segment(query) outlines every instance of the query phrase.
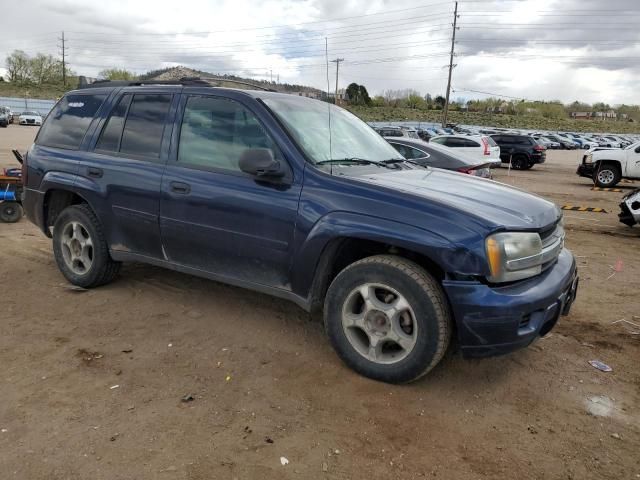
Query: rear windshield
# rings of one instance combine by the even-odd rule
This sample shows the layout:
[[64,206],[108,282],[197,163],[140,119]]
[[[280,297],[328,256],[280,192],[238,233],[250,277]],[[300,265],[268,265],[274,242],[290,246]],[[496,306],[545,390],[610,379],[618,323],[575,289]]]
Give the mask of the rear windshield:
[[488,137],[483,137],[486,139],[490,146],[497,146],[497,143],[492,139],[494,138]]
[[72,94],[64,97],[58,102],[48,116],[36,139],[36,143],[41,145],[74,150],[78,149],[93,117],[106,98],[106,94]]

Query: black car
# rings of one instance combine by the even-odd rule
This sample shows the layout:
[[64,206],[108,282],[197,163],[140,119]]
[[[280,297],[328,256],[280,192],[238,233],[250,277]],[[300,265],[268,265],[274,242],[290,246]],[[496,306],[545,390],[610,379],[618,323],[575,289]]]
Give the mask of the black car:
[[405,158],[421,165],[450,170],[473,175],[485,178],[491,178],[491,171],[490,173],[491,162],[486,162],[480,161],[472,157],[452,151],[447,147],[437,144],[428,143],[424,141],[407,138],[385,137],[388,142]]
[[490,136],[501,148],[500,158],[503,163],[510,163],[514,169],[526,170],[532,168],[534,164],[544,163],[546,159],[546,148],[530,136],[511,134],[496,134]]

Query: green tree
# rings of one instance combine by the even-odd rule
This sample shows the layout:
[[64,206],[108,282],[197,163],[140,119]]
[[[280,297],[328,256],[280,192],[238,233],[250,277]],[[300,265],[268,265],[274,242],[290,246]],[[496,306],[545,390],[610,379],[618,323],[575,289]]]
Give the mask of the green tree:
[[418,94],[412,93],[407,97],[406,102],[407,107],[413,109],[423,108],[427,104],[426,103],[423,97]]
[[135,80],[137,76],[133,73],[125,69],[115,68],[111,68],[103,70],[99,73],[99,76],[107,80]]
[[44,83],[51,83],[55,82],[61,78],[62,71],[61,73],[62,66],[60,61],[56,59],[51,55],[47,55],[39,53],[34,57],[29,59],[29,77],[31,81],[38,85],[42,85]]
[[441,95],[439,95],[435,97],[434,101],[435,105],[440,107],[441,109],[444,108],[445,102],[446,104],[446,99]]
[[371,99],[371,106],[377,107],[381,107],[385,106],[386,103],[384,97],[380,95],[378,95]]
[[5,59],[5,64],[8,74],[10,82],[14,82],[20,84],[26,83],[29,79],[29,69],[30,65],[29,56],[23,51],[19,50],[15,50]]
[[366,105],[370,105],[371,103],[371,99],[365,86],[360,84],[359,89],[359,97],[362,103]]

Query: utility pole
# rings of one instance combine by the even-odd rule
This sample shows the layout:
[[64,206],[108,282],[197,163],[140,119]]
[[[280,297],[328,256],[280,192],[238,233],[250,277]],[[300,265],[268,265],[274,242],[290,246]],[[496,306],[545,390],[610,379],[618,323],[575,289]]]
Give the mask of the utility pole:
[[340,62],[344,61],[344,58],[335,58],[337,59],[331,61],[332,63],[336,63],[336,75],[335,96],[335,104],[337,105],[339,104],[338,97],[338,88],[339,70],[339,66]]
[[455,65],[453,64],[457,23],[458,13],[457,15],[458,7],[458,3],[456,0],[455,4],[453,26],[453,30],[451,47],[449,69],[448,76],[448,80],[446,94],[445,103],[443,111],[443,117],[442,126],[445,127],[447,126],[449,104],[451,85],[452,71]]
[[64,31],[62,31],[62,34],[60,39],[61,43],[62,68],[62,73],[63,85],[66,86],[66,53],[65,38]]

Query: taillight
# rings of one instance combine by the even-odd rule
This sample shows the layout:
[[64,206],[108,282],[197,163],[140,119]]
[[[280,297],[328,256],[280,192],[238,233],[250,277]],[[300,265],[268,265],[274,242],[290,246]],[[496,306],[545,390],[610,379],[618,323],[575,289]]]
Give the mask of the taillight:
[[484,149],[483,154],[488,156],[489,154],[490,156],[490,147],[488,142],[486,138],[484,137],[482,137],[482,141]]
[[475,170],[474,167],[461,167],[457,169],[458,172],[468,174],[474,175],[475,174]]
[[543,151],[547,149],[543,146],[538,144],[533,147],[534,150],[539,151]]

